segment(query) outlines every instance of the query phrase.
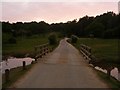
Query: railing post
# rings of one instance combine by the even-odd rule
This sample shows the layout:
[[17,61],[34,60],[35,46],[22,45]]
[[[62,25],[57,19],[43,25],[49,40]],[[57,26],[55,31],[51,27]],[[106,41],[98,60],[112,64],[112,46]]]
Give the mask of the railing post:
[[5,82],[8,82],[10,79],[10,71],[11,70],[7,69],[5,71]]
[[26,63],[27,62],[23,61],[23,70],[27,69],[26,68]]
[[35,61],[37,61],[37,57],[35,57]]

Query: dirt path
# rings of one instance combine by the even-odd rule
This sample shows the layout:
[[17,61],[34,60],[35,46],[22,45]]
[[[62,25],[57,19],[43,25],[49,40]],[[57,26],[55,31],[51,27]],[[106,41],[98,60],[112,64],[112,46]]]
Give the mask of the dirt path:
[[76,49],[71,45],[64,40],[66,39],[62,39],[59,45],[54,51],[43,58],[44,62],[39,62],[33,67],[31,71],[26,74],[28,75],[24,75],[26,76],[20,80],[13,85],[14,88],[107,88],[108,86],[98,78],[96,74],[89,65],[85,62],[83,58],[80,54],[77,49]]

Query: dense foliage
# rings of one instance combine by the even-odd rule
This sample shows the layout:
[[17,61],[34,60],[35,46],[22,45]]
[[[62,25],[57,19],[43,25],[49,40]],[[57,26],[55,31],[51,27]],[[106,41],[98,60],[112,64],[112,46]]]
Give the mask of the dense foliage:
[[50,46],[51,45],[57,44],[57,37],[55,33],[51,33],[48,38]]
[[26,36],[28,37],[35,34],[43,34],[53,32],[59,32],[63,35],[61,36],[66,36],[70,37],[72,35],[77,35],[79,37],[90,37],[90,35],[91,35],[98,38],[119,38],[120,22],[120,14],[118,15],[112,12],[108,12],[103,14],[95,17],[91,17],[87,16],[84,17],[79,19],[79,21],[75,20],[66,22],[67,23],[57,23],[49,24],[43,21],[39,22],[23,22],[12,23],[6,22],[2,22],[2,32],[5,33],[10,33],[14,36],[12,37],[21,36]]
[[71,38],[71,43],[77,43],[78,39],[78,37],[74,35],[72,35]]

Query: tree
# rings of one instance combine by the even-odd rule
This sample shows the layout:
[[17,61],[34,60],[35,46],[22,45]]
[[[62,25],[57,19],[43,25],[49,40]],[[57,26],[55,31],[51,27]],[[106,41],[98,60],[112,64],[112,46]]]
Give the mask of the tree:
[[92,23],[88,26],[86,28],[86,32],[88,33],[88,37],[91,33],[92,34],[96,37],[102,37],[102,34],[104,30],[104,25],[102,23],[94,22]]
[[51,33],[48,38],[50,46],[51,45],[57,44],[57,37],[55,33]]

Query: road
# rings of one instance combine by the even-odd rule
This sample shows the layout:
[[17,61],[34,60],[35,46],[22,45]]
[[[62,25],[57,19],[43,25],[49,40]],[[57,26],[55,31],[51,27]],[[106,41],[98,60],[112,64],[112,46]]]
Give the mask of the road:
[[[50,53],[46,56],[39,60],[37,64],[21,79],[16,82],[12,87],[15,88],[108,88],[107,84],[106,84],[102,81],[100,79],[97,75],[95,71],[87,64],[82,56],[77,49],[74,48],[71,44],[67,43],[65,39],[63,39],[62,41],[61,39],[59,46],[51,53]],[[43,60],[43,62],[40,61]]]

